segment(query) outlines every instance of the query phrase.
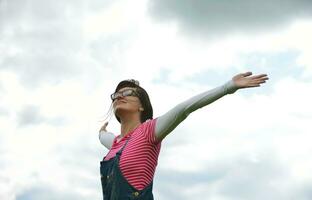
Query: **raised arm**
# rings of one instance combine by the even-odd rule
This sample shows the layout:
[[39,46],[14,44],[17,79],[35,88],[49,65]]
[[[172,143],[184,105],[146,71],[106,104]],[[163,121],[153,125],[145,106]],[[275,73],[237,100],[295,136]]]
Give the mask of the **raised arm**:
[[113,133],[107,131],[106,128],[108,124],[108,122],[105,122],[104,124],[99,131],[99,139],[101,143],[102,144],[108,149],[110,149],[112,146],[115,136]]
[[222,97],[227,94],[232,94],[237,90],[241,88],[258,87],[262,83],[263,83],[268,79],[266,74],[263,74],[255,76],[249,76],[253,74],[250,72],[243,73],[235,76],[229,81],[223,85],[202,93],[191,98],[179,104],[169,111],[163,115],[157,118],[155,130],[155,136],[158,141],[162,140],[164,138],[180,124],[190,113],[211,103]]

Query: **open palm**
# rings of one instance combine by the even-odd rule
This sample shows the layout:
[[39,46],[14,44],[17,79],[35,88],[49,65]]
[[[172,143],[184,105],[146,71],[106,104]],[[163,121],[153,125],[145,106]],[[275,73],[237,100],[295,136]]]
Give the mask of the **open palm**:
[[262,84],[266,82],[269,78],[268,78],[267,74],[262,74],[251,76],[252,74],[252,72],[245,72],[247,73],[242,73],[235,75],[232,79],[235,85],[239,88],[243,88],[258,87]]

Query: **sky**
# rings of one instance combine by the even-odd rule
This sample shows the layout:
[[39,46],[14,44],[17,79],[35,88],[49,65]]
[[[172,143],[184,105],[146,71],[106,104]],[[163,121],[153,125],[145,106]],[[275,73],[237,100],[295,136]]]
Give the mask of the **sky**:
[[[134,78],[148,91],[154,110],[154,118],[158,117],[178,104],[197,94],[225,84],[236,74],[252,70],[253,74],[267,73],[270,80],[261,87],[240,90],[194,112],[173,131],[163,142],[154,181],[154,198],[164,200],[179,200],[183,199],[206,200],[308,200],[312,199],[312,137],[311,133],[312,111],[310,104],[312,100],[312,0],[247,0],[225,1],[203,0],[138,0],[134,2],[129,0],[95,0],[91,1],[75,0],[61,1],[43,0],[0,0],[0,199],[11,200],[68,200],[101,199],[99,163],[108,151],[98,140],[98,131],[104,122],[111,102],[109,97],[120,80]],[[108,130],[118,135],[120,130],[117,120],[113,117],[109,121]]]

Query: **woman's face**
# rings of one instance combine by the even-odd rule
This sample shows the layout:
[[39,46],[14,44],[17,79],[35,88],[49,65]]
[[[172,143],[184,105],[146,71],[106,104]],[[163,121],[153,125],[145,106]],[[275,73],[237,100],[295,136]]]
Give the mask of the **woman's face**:
[[141,109],[141,104],[140,100],[137,95],[136,89],[134,88],[129,87],[125,87],[123,88],[122,88],[112,95],[113,101],[113,106],[115,114],[120,117],[124,112],[139,112],[140,107]]

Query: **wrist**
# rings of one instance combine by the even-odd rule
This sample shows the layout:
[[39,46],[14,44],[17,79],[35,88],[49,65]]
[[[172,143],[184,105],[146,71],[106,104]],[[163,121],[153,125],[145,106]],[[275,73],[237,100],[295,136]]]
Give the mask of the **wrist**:
[[227,94],[231,94],[237,91],[239,88],[234,82],[235,81],[232,80],[228,81],[225,85]]

